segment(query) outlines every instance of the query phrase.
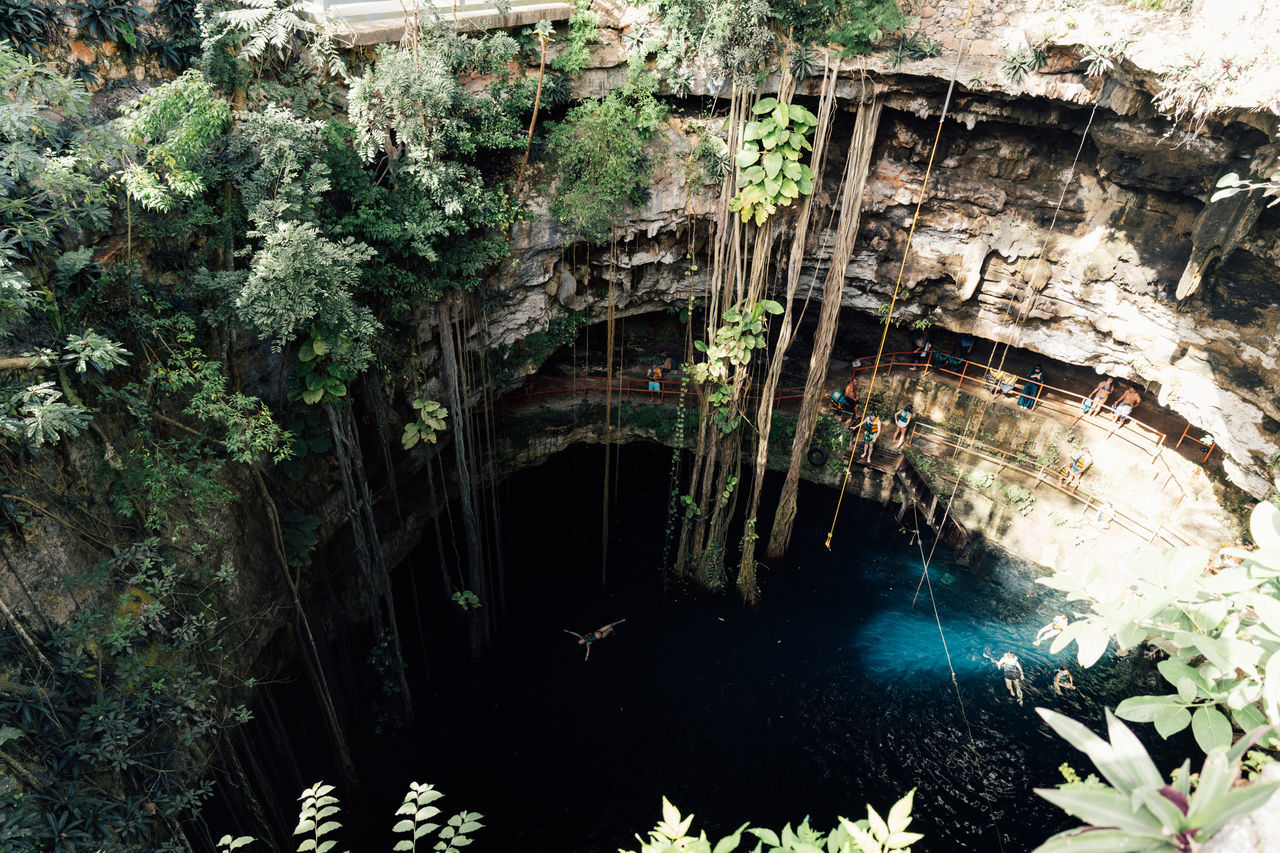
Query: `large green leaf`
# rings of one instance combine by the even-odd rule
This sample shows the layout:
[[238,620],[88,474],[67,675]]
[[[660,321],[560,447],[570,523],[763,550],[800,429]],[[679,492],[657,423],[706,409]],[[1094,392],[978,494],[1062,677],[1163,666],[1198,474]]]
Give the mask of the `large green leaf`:
[[799,163],[791,160],[785,160],[782,167],[783,174],[788,178],[794,181],[798,181],[803,173]]
[[790,123],[790,115],[787,103],[778,102],[773,112],[774,119],[780,128],[787,128]]
[[745,169],[755,164],[760,158],[760,150],[754,146],[747,147],[745,146],[737,153],[736,164],[739,169]]
[[[1164,779],[1151,759],[1145,748],[1131,730],[1108,710],[1105,715],[1115,764],[1114,772],[1123,772],[1132,790],[1142,787],[1161,787],[1164,783]],[[1099,770],[1106,770],[1099,764]]]
[[1118,791],[1103,787],[1070,786],[1050,789],[1034,789],[1037,794],[1071,814],[1093,825],[1118,828],[1136,836],[1151,838],[1162,838],[1162,824],[1156,816],[1143,809],[1135,811],[1130,802],[1130,798]]
[[1229,819],[1250,813],[1263,807],[1273,798],[1280,782],[1256,783],[1231,790],[1215,798],[1196,815],[1196,825],[1202,828],[1207,837],[1218,831]]
[[782,155],[776,151],[765,154],[762,164],[767,178],[771,180],[776,179],[782,168],[783,160]]
[[1156,716],[1153,722],[1157,732],[1163,738],[1167,738],[1187,728],[1191,723],[1191,714],[1185,707],[1170,707]]
[[1160,843],[1154,844],[1149,837],[1138,837],[1118,829],[1097,829],[1090,827],[1062,832],[1052,837],[1033,851],[1033,853],[1143,853],[1150,850],[1168,850],[1167,845]]
[[1207,704],[1203,704],[1192,714],[1192,734],[1196,736],[1196,742],[1204,752],[1209,752],[1213,749],[1225,749],[1231,746],[1231,723],[1222,712]]
[[761,100],[754,105],[752,109],[753,114],[760,115],[771,112],[775,109],[778,104],[777,98],[768,97]]
[[1128,698],[1119,703],[1115,710],[1116,716],[1135,722],[1153,722],[1160,714],[1165,712],[1172,707],[1181,707],[1183,703],[1175,696],[1163,696],[1143,695]]
[[1254,543],[1261,549],[1280,549],[1280,510],[1270,502],[1261,502],[1254,509],[1250,517],[1250,530]]

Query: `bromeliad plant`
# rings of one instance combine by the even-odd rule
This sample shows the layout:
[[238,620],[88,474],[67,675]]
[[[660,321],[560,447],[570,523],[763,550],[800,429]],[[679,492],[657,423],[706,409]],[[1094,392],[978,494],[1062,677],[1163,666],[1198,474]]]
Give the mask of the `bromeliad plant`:
[[759,227],[781,206],[787,206],[795,199],[812,193],[814,176],[809,166],[800,162],[803,150],[813,150],[807,137],[817,125],[817,118],[802,105],[783,103],[774,98],[764,98],[753,107],[752,113],[761,118],[748,122],[744,127],[742,145],[737,154],[738,192],[729,202],[729,210],[739,212],[744,223],[753,220]]
[[1110,784],[1104,784],[1092,778],[1047,789],[1035,789],[1037,794],[1089,824],[1053,836],[1034,853],[1070,853],[1074,851],[1195,851],[1230,820],[1261,808],[1271,799],[1280,783],[1258,783],[1238,787],[1244,754],[1265,729],[1258,729],[1229,748],[1211,748],[1199,774],[1191,776],[1189,758],[1167,783],[1136,736],[1107,710],[1108,741],[1101,739],[1081,723],[1042,707],[1036,711],[1059,735],[1088,756]]

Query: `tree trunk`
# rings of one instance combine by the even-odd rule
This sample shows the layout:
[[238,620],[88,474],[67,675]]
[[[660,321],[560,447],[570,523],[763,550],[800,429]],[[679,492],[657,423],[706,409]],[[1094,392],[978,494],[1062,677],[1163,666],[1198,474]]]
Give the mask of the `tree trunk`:
[[[813,194],[805,197],[798,214],[792,241],[787,270],[787,287],[781,324],[761,393],[757,414],[757,441],[751,494],[748,502],[747,517],[737,583],[738,588],[745,602],[755,606],[759,599],[755,568],[755,543],[758,538],[757,517],[768,460],[775,397],[785,356],[794,337],[793,302],[800,279],[813,201]],[[834,103],[835,70],[827,63],[817,117],[819,121],[813,144],[811,163],[816,193],[822,184],[827,146]]]
[[[484,607],[492,607],[492,603],[480,537],[480,528],[475,506],[474,482],[468,464],[468,441],[464,395],[461,387],[456,349],[453,338],[449,300],[447,296],[438,303],[439,334],[441,346],[442,366],[446,400],[454,441],[459,481],[459,494],[467,551],[467,582]],[[477,661],[491,636],[487,616],[477,613],[469,613],[469,635],[472,659]]]
[[788,547],[796,511],[799,477],[819,411],[819,407],[837,327],[846,270],[857,235],[862,197],[883,102],[880,94],[874,93],[871,101],[860,106],[847,158],[837,236],[824,289],[823,302],[801,408],[793,441],[789,466],[775,517],[767,554],[771,559],[781,556]]

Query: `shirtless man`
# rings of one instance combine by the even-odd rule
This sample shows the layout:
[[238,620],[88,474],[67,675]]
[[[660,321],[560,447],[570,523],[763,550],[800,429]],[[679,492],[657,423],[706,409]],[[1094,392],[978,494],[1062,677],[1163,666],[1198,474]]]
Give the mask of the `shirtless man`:
[[1141,402],[1141,398],[1135,387],[1128,387],[1118,400],[1114,408],[1113,420],[1117,423],[1117,429],[1123,427],[1131,418],[1132,411]]

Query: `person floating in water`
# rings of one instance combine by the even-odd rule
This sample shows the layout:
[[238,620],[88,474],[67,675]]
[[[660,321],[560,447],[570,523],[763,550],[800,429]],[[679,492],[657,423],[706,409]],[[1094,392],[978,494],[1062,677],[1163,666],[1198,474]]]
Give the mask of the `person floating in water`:
[[1039,631],[1033,643],[1036,647],[1043,642],[1057,636],[1068,626],[1068,618],[1062,614],[1055,616],[1051,623],[1042,627]]
[[1053,688],[1056,694],[1061,695],[1063,689],[1075,690],[1076,688],[1073,681],[1073,677],[1066,664],[1062,664],[1055,673],[1053,683]]
[[586,646],[586,653],[584,657],[584,661],[589,659],[591,647],[593,643],[611,634],[614,628],[626,620],[622,619],[599,628],[585,635],[565,629],[565,632],[578,637],[578,644]]
[[996,664],[1002,671],[1006,685],[1011,696],[1015,697],[1020,705],[1023,703],[1022,681],[1024,680],[1025,675],[1017,656],[1011,652],[1006,652]]

